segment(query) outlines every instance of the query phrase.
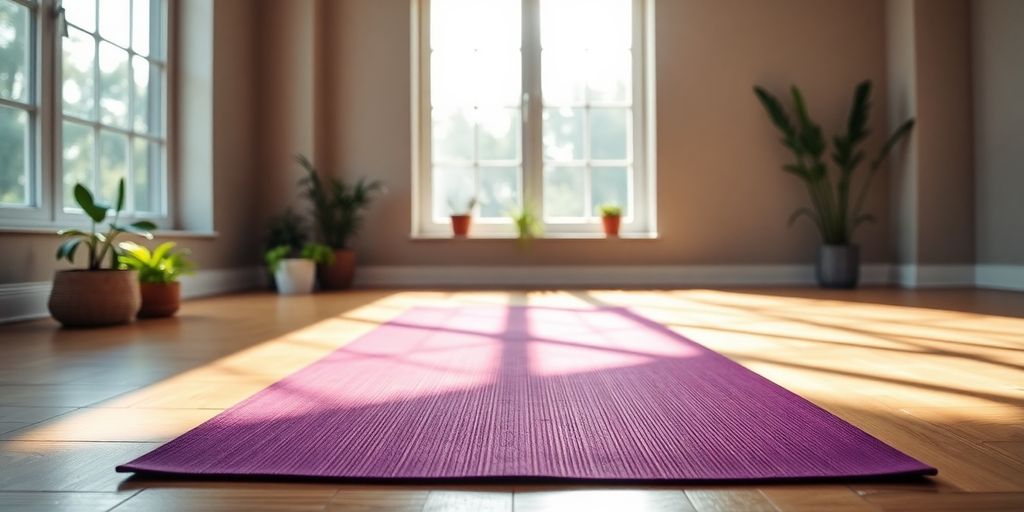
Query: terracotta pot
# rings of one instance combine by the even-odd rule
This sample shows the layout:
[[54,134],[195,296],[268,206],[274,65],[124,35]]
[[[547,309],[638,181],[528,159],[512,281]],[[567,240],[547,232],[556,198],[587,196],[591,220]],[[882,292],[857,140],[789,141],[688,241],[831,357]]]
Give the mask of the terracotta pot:
[[454,237],[464,237],[468,236],[472,220],[472,216],[468,214],[461,215],[451,215],[451,221]]
[[141,297],[137,271],[132,270],[69,270],[56,272],[48,304],[49,311],[54,318],[66,327],[90,327],[123,324],[132,322],[140,309]]
[[342,249],[336,249],[334,252],[335,260],[332,265],[318,265],[319,281],[323,289],[334,290],[349,289],[352,285],[356,264],[356,256],[354,250]]
[[137,317],[142,318],[156,318],[173,316],[178,310],[180,306],[180,282],[172,282],[170,283],[140,283],[140,288],[142,300],[142,305]]
[[619,231],[621,222],[621,216],[603,216],[602,221],[604,229],[606,236],[612,237],[616,237],[619,235]]

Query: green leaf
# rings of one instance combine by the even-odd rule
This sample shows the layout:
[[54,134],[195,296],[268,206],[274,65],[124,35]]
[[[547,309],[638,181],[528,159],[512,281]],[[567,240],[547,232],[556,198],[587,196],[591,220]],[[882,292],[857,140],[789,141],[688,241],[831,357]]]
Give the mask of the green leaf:
[[79,245],[83,242],[83,238],[75,238],[66,241],[59,246],[56,255],[56,260],[66,259],[73,264],[75,253]]
[[80,230],[76,229],[62,229],[57,232],[58,237],[79,236],[89,236],[89,234]]
[[176,245],[176,243],[168,241],[161,244],[156,247],[151,254],[150,259],[155,262],[159,262],[163,260],[167,255]]
[[909,135],[915,124],[915,119],[909,119],[902,124],[889,138],[881,150],[877,158],[872,162],[871,167],[873,169],[877,169],[884,161],[894,146],[900,142],[900,140]]
[[151,222],[145,221],[140,221],[126,225],[119,225],[111,224],[111,229],[121,232],[131,233],[147,239],[152,239],[153,237],[152,233],[150,232],[151,226],[156,227]]
[[116,212],[120,212],[124,209],[125,199],[125,182],[124,178],[120,178],[118,185],[118,191],[116,205]]
[[96,202],[91,192],[84,186],[80,184],[76,184],[73,193],[76,201],[85,213],[96,223],[102,222],[106,218],[108,209],[105,204]]
[[794,211],[790,216],[787,223],[790,226],[794,225],[797,220],[802,216],[808,217],[820,229],[821,225],[820,221],[818,217],[810,208],[803,207]]

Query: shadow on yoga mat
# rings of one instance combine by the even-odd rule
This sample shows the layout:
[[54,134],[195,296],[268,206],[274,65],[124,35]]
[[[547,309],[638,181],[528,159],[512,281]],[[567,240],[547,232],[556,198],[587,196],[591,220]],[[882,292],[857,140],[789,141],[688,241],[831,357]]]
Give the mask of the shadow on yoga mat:
[[116,469],[121,472],[184,477],[375,480],[410,482],[444,480],[557,480],[675,482],[811,481],[933,475],[936,470],[906,455],[822,409],[732,361],[624,308],[493,307],[415,308],[151,452]]

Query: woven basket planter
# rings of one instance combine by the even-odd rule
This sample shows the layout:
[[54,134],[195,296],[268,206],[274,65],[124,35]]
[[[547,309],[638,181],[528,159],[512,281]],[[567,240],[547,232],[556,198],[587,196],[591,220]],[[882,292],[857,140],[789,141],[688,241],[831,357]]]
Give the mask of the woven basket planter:
[[69,270],[56,273],[48,304],[51,315],[65,327],[91,327],[123,324],[133,321],[141,305],[141,298],[137,272],[133,270]]

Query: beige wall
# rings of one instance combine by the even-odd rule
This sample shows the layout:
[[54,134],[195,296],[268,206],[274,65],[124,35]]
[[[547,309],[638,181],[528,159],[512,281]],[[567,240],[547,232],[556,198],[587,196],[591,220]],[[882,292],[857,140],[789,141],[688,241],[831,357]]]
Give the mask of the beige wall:
[[1024,265],[1024,97],[1024,64],[1024,2],[1017,0],[979,0],[972,3],[974,58],[974,92],[977,181],[977,258],[980,263]]
[[917,0],[916,5],[916,43],[917,91],[918,197],[918,264],[949,264],[970,263],[974,262],[974,179],[970,39],[970,8],[968,0]]
[[[658,214],[659,240],[541,240],[527,253],[508,240],[411,241],[410,0],[219,0],[213,4],[212,140],[209,159],[212,176],[212,218],[218,237],[184,239],[204,268],[228,268],[257,263],[266,217],[290,204],[304,209],[293,182],[301,175],[292,159],[295,153],[311,154],[324,169],[349,179],[365,175],[385,180],[390,192],[373,207],[357,247],[363,263],[380,265],[775,264],[810,263],[818,237],[808,223],[787,229],[784,221],[792,210],[807,203],[801,183],[778,169],[789,158],[750,90],[757,83],[783,95],[790,82],[802,86],[814,115],[831,135],[843,126],[854,84],[865,78],[875,81],[872,152],[892,121],[902,120],[909,111],[933,122],[931,142],[918,141],[920,151],[936,152],[929,161],[915,163],[913,169],[934,172],[940,185],[913,176],[914,195],[925,191],[930,197],[903,204],[902,177],[892,181],[884,171],[869,199],[869,210],[879,216],[879,224],[865,226],[858,236],[867,262],[892,262],[905,227],[932,229],[909,238],[912,252],[926,251],[925,262],[969,262],[973,226],[960,226],[972,207],[970,190],[970,124],[956,124],[971,114],[959,104],[944,108],[971,91],[956,69],[970,66],[970,57],[955,40],[968,34],[964,0],[917,1],[909,0],[656,0],[656,22]],[[979,254],[997,259],[1024,251],[995,246],[993,240],[1015,227],[1003,212],[1015,205],[1006,191],[1021,144],[1006,140],[1019,111],[1002,112],[994,106],[1016,95],[996,69],[1020,83],[1010,60],[1019,54],[1019,37],[1005,17],[1021,10],[1013,1],[976,7],[985,26],[1004,29],[974,40],[986,49],[976,85],[980,117],[979,163],[987,170],[985,186],[979,187]],[[52,235],[0,234],[5,251],[0,251],[0,283],[47,280],[56,267],[51,256],[58,242]],[[911,31],[908,64],[894,63],[893,38],[905,37],[894,14],[906,8],[913,23],[928,22],[928,27]],[[917,62],[923,40],[932,48],[931,58]],[[903,86],[893,80],[901,66],[910,66]],[[949,238],[942,233],[950,225],[964,238]],[[924,97],[918,82],[926,78],[932,84]],[[964,138],[969,149],[942,143]],[[910,83],[912,95],[899,91]]]
[[[183,171],[201,175],[212,176],[212,206],[212,227],[219,232],[216,237],[177,238],[181,246],[190,248],[201,268],[229,268],[255,264],[261,260],[255,244],[262,228],[251,220],[256,201],[252,192],[258,180],[251,149],[255,128],[254,110],[255,102],[251,77],[254,54],[252,47],[253,14],[248,0],[217,0],[212,6],[205,0],[190,0],[197,9],[205,6],[212,18],[212,64],[205,66],[195,66],[193,79],[201,81],[199,89],[205,89],[212,105],[209,150],[205,163],[202,158],[188,158],[189,166],[206,165],[200,169],[188,167]],[[70,268],[70,264],[53,261],[58,239],[52,233],[18,234],[0,232],[0,284],[49,280],[56,269]],[[208,76],[202,76],[204,67]]]
[[[322,166],[348,178],[370,176],[386,180],[390,193],[374,206],[357,247],[363,262],[380,265],[445,264],[657,264],[802,263],[811,261],[818,240],[810,224],[788,229],[784,223],[791,211],[807,202],[801,184],[778,168],[788,157],[750,89],[760,83],[782,94],[791,82],[804,88],[814,115],[830,134],[843,125],[855,83],[868,77],[877,84],[872,132],[886,132],[884,5],[882,1],[758,0],[661,0],[656,3],[658,212],[659,240],[541,240],[528,252],[519,251],[513,241],[410,241],[411,198],[410,0],[330,0],[322,2],[325,35],[322,59],[327,94],[320,94],[311,114],[303,116],[306,102],[291,109],[289,121],[263,122],[265,163],[279,169],[291,151],[313,149],[301,141],[280,142],[315,125],[328,135],[306,136],[303,140],[327,139],[326,153],[317,151]],[[880,224],[865,227],[859,235],[867,261],[887,261],[892,254],[888,226],[887,178],[883,175],[870,198],[870,210],[880,216]],[[291,15],[315,13],[306,0],[298,2],[263,1],[263,24],[272,19],[279,36],[294,29],[289,45],[309,40],[310,24],[293,26]],[[270,107],[295,100],[272,93],[260,99]],[[277,180],[272,196],[288,198],[287,180]],[[283,76],[273,69],[264,69],[261,76],[303,81],[303,76]],[[278,64],[294,71],[297,59]],[[326,113],[327,119],[314,119],[314,113]],[[296,5],[284,14],[281,4]]]

